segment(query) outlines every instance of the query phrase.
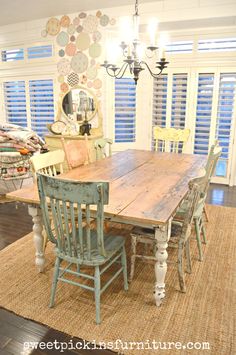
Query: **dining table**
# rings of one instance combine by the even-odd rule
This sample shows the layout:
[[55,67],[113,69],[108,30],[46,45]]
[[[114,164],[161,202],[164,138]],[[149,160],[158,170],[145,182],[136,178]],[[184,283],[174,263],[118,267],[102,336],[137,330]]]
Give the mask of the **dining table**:
[[[171,223],[176,211],[184,199],[188,191],[188,185],[191,179],[199,177],[206,162],[207,156],[199,155],[171,153],[165,153],[143,150],[129,150],[119,152],[111,156],[84,166],[79,167],[57,176],[62,179],[81,181],[105,181],[109,182],[109,203],[104,208],[104,217],[110,221],[153,229],[157,243],[155,267],[155,277],[154,294],[156,305],[160,306],[165,296],[165,281],[168,255],[167,251],[171,230]],[[45,255],[42,219],[37,184],[29,186],[9,193],[5,196],[10,200],[19,201],[28,204],[28,211],[33,221],[33,238],[36,251],[35,262],[40,272],[44,272],[45,262]]]

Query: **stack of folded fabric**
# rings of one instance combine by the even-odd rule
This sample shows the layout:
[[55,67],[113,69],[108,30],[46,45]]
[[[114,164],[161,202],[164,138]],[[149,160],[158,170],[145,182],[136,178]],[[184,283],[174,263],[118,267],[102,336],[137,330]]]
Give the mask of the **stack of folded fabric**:
[[30,170],[29,159],[32,154],[42,149],[44,142],[36,133],[25,128],[19,126],[8,124],[0,124],[0,179],[10,179],[21,178],[28,175]]

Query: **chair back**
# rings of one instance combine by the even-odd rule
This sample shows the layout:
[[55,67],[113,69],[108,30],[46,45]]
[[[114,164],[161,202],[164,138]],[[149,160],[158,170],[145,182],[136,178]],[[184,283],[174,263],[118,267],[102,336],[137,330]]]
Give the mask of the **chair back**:
[[[64,256],[73,257],[78,257],[82,258],[84,262],[91,260],[94,249],[98,250],[100,256],[106,256],[106,252],[104,246],[103,226],[104,222],[104,205],[108,204],[109,194],[109,183],[105,182],[81,182],[50,177],[42,174],[37,174],[38,188],[43,219],[44,224],[49,240],[56,244],[57,248]],[[96,230],[94,230],[90,217],[90,205],[96,205]],[[91,245],[91,233],[96,233],[96,245]]]
[[201,192],[201,197],[205,197],[206,199],[207,192],[210,184],[211,178],[214,174],[217,162],[222,152],[222,148],[219,146],[217,142],[215,144],[211,146],[210,153],[209,151],[207,162],[205,168],[206,174],[204,179],[200,186]]
[[96,160],[100,160],[106,157],[107,157],[106,151],[106,147],[108,144],[109,149],[108,154],[109,158],[112,154],[112,146],[113,142],[111,139],[107,138],[102,138],[95,141],[94,145],[96,152]]
[[182,228],[182,233],[185,235],[190,235],[191,233],[191,227],[193,220],[195,211],[196,211],[200,198],[201,190],[200,192],[200,187],[202,183],[203,183],[206,176],[206,172],[204,168],[200,173],[200,177],[192,179],[189,183],[189,189],[188,194],[185,200],[186,205]]
[[153,127],[153,134],[155,145],[154,147],[155,151],[165,152],[182,153],[185,148],[187,142],[190,134],[190,129],[184,129],[166,128],[162,128],[158,126],[154,126],[156,127]]
[[69,170],[72,170],[74,168],[84,165],[89,162],[89,157],[88,142],[87,135],[85,135],[85,140],[71,140],[66,142],[63,137],[62,139],[61,137],[62,146],[65,153],[65,155],[67,163]]
[[36,173],[38,172],[51,176],[55,176],[59,173],[57,172],[63,173],[63,163],[65,158],[65,154],[63,150],[59,150],[51,151],[46,153],[40,154],[36,154],[30,158],[30,161],[35,178],[36,178]]
[[210,151],[208,155],[208,158],[206,166],[206,171],[211,178],[213,176],[215,171],[216,165],[220,156],[221,156],[222,150],[222,149],[219,145],[217,141],[213,146],[212,144]]

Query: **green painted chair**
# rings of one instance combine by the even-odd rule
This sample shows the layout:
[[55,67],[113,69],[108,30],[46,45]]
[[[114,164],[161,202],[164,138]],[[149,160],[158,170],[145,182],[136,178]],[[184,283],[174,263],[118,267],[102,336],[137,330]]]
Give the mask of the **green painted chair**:
[[106,151],[106,150],[107,144],[109,148],[108,153],[109,151],[108,156],[111,156],[112,154],[112,146],[113,142],[111,139],[107,138],[103,138],[99,139],[94,142],[94,146],[96,151],[96,160],[100,160],[106,157],[107,156]]
[[[55,244],[56,257],[55,268],[52,286],[50,302],[50,307],[54,307],[54,299],[58,280],[64,282],[78,286],[94,292],[95,293],[96,315],[96,323],[100,324],[100,296],[112,282],[122,273],[124,278],[124,289],[128,291],[125,240],[122,236],[104,235],[103,229],[104,219],[104,205],[108,204],[109,192],[109,184],[105,182],[81,182],[61,179],[47,176],[41,174],[37,174],[40,203],[44,223],[49,240]],[[119,265],[114,273],[106,283],[101,287],[100,276],[115,263]],[[90,205],[96,206],[96,230],[92,229],[90,217]],[[69,274],[83,279],[87,279],[93,282],[92,286],[80,282],[70,280],[66,276]],[[81,271],[82,266],[94,268],[94,275],[89,274]],[[61,267],[61,261],[67,262],[67,266]],[[86,224],[83,221],[84,214],[86,218]],[[56,227],[53,230],[52,225]],[[53,223],[50,222],[52,217]]]
[[[178,247],[178,274],[180,290],[182,292],[186,292],[185,279],[185,274],[183,266],[184,250],[186,251],[187,263],[187,269],[188,273],[191,273],[191,265],[190,244],[189,242],[191,234],[191,227],[195,210],[199,200],[200,196],[199,182],[205,174],[204,168],[201,175],[201,178],[197,178],[190,181],[188,195],[186,200],[187,208],[186,212],[182,221],[180,222],[178,221],[172,222],[171,231],[171,235],[169,243],[169,246],[173,245]],[[129,280],[131,282],[134,276],[135,262],[137,258],[149,261],[156,261],[155,253],[157,252],[156,247],[156,241],[155,237],[154,230],[135,227],[131,234],[132,241],[131,246],[131,268]],[[154,249],[150,256],[145,253],[145,248],[143,248],[143,254],[137,254],[137,243],[142,243],[146,245],[151,245],[152,249]]]
[[[216,165],[220,156],[222,151],[221,147],[216,143],[211,148],[208,157],[207,162],[205,167],[206,173],[205,177],[200,180],[199,179],[200,197],[198,203],[194,212],[194,216],[193,220],[195,228],[196,238],[198,247],[199,257],[199,261],[203,260],[201,233],[203,236],[203,243],[206,244],[207,242],[206,233],[204,223],[203,214],[205,211],[205,203],[210,182],[211,178],[215,171]],[[185,214],[188,207],[185,200],[177,211],[176,215],[173,219],[178,221],[182,219]]]

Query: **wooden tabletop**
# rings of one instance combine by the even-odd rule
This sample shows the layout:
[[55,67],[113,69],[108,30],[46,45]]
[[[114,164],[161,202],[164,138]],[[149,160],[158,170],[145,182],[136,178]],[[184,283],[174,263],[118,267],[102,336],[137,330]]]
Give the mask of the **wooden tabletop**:
[[[198,155],[166,153],[160,153],[148,151],[134,150],[128,150],[116,154],[110,157],[82,167],[74,169],[59,176],[65,179],[83,181],[108,181],[110,184],[109,205],[105,206],[105,216],[108,217],[116,216],[121,221],[133,224],[138,223],[149,226],[162,224],[166,223],[175,211],[188,191],[188,182],[193,178],[199,176],[200,170],[206,163],[206,157]],[[30,187],[21,189],[7,194],[8,199],[15,200],[31,204],[39,204],[39,198],[36,185]]]

